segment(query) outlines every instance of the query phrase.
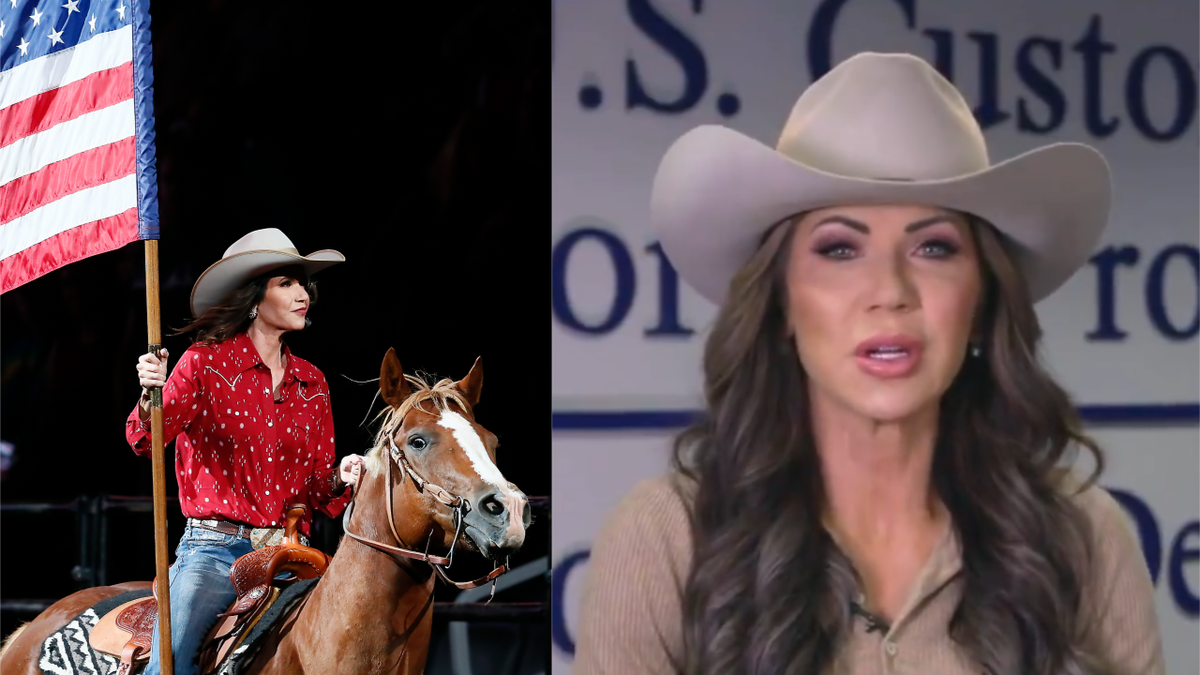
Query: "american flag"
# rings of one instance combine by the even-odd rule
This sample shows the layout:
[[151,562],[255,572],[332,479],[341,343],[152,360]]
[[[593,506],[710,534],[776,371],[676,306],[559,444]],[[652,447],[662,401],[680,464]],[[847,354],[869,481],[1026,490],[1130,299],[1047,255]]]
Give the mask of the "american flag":
[[0,0],[0,294],[67,264],[142,239],[158,239],[157,193],[155,175],[148,0]]

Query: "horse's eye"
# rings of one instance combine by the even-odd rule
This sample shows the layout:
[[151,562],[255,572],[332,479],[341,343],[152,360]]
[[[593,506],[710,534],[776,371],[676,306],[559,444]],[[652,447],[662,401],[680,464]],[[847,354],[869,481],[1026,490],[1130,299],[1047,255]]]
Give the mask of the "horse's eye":
[[427,445],[426,440],[418,436],[414,436],[416,437],[411,438],[409,442],[410,447],[414,449],[419,451],[425,449]]

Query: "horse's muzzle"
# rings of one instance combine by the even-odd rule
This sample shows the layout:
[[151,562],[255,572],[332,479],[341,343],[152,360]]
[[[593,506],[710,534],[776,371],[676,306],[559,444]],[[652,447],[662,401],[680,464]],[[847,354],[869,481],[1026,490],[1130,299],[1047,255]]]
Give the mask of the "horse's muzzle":
[[501,560],[519,550],[524,542],[526,528],[529,522],[530,512],[528,501],[520,491],[489,491],[479,495],[477,499],[472,501],[472,510],[465,516],[466,533],[484,555],[490,558]]

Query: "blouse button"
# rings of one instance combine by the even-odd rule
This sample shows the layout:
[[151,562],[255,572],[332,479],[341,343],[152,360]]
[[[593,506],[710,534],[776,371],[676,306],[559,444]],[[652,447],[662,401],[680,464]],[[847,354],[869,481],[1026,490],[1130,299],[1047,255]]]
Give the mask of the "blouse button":
[[897,647],[895,643],[889,640],[884,640],[884,648],[886,652],[890,656],[895,656],[897,651]]

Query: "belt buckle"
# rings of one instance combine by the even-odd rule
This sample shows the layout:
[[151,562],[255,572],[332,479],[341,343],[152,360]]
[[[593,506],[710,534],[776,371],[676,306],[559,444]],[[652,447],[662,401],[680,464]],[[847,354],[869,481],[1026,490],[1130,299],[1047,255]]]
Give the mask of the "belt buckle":
[[[276,528],[255,528],[250,531],[249,535],[253,548],[256,550],[272,546],[282,545],[284,538],[285,528],[280,527]],[[309,546],[309,539],[301,533],[298,533],[298,538],[302,546]]]

